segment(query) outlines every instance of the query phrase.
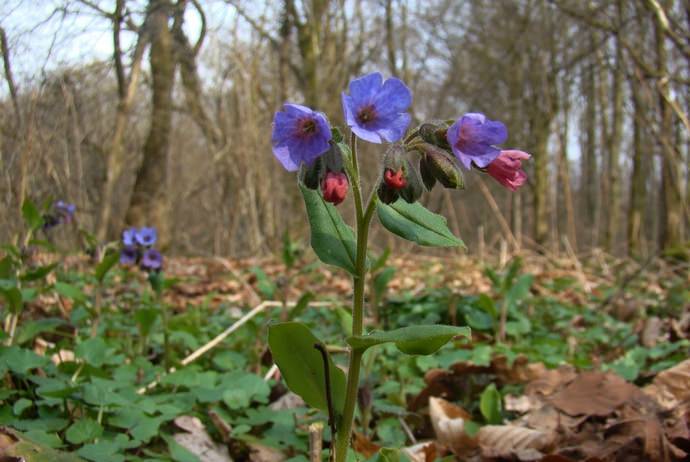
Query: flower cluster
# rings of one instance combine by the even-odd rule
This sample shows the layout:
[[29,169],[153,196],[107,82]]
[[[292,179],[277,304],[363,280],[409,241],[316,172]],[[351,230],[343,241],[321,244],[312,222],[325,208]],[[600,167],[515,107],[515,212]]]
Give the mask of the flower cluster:
[[157,241],[157,232],[155,228],[149,227],[135,228],[131,227],[123,231],[121,241],[123,246],[120,255],[120,263],[124,265],[134,265],[139,264],[142,269],[149,272],[162,270],[163,258],[160,252],[152,247]]
[[53,204],[51,212],[43,215],[43,230],[49,230],[61,224],[68,224],[73,222],[76,209],[76,205],[59,200]]
[[[496,146],[504,143],[509,135],[503,122],[490,120],[482,113],[468,113],[455,120],[422,124],[405,136],[411,121],[408,110],[412,102],[412,95],[408,87],[398,78],[383,79],[381,73],[372,73],[352,80],[349,85],[349,93],[343,92],[341,96],[344,119],[354,136],[370,143],[395,143],[384,157],[377,193],[382,202],[389,203],[401,198],[409,202],[417,201],[424,190],[430,190],[437,182],[445,187],[459,189],[464,187],[459,165],[487,173],[513,192],[527,181],[520,161],[529,159],[529,154],[516,150],[502,150]],[[300,183],[312,189],[321,188],[323,199],[336,205],[345,200],[349,187],[349,180],[342,166],[341,152],[338,143],[340,135],[336,128],[332,130],[325,115],[302,105],[287,103],[274,116],[272,138],[273,154],[287,171],[300,171]]]

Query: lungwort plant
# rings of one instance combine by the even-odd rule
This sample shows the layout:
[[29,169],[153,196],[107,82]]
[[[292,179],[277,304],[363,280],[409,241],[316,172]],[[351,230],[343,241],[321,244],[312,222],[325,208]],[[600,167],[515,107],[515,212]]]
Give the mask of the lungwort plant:
[[[322,261],[347,271],[353,277],[352,330],[346,341],[349,347],[349,365],[346,374],[334,364],[322,342],[303,324],[292,322],[274,323],[269,329],[269,344],[274,358],[289,388],[303,398],[307,404],[328,413],[336,462],[345,461],[351,437],[363,354],[368,348],[391,342],[403,353],[413,355],[430,355],[456,336],[470,336],[470,328],[444,325],[415,325],[388,331],[365,332],[363,320],[366,281],[370,265],[368,258],[368,233],[374,214],[385,229],[402,238],[424,246],[447,247],[464,246],[463,242],[449,230],[445,218],[430,211],[418,202],[424,191],[429,191],[438,183],[447,188],[463,189],[461,166],[487,173],[508,189],[515,190],[527,180],[520,163],[530,156],[521,151],[497,148],[508,139],[505,124],[478,113],[468,113],[455,120],[425,122],[410,131],[411,117],[408,111],[412,102],[411,90],[397,78],[384,79],[380,73],[372,73],[350,81],[348,93],[341,94],[344,118],[350,133],[348,144],[337,128],[331,127],[325,114],[298,104],[287,103],[274,116],[272,136],[273,154],[286,170],[298,173],[299,184],[305,203],[311,231],[311,246]],[[361,181],[357,144],[358,140],[387,146],[380,158],[380,173],[375,184],[366,189]],[[354,201],[355,230],[346,224],[336,206],[345,200],[350,192]]]

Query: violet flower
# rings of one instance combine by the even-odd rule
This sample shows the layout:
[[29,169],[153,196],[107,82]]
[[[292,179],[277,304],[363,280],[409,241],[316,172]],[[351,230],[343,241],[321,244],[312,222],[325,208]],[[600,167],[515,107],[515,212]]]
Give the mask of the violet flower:
[[161,269],[163,261],[163,257],[160,252],[155,249],[151,248],[145,251],[141,259],[140,264],[142,269],[148,271],[157,271]]
[[504,143],[507,138],[507,129],[502,122],[488,120],[484,114],[478,113],[467,113],[455,122],[447,131],[447,139],[451,146],[453,153],[466,168],[470,169],[473,162],[478,168],[484,168],[500,155],[500,150],[493,145]]
[[329,124],[324,114],[314,111],[307,107],[296,104],[285,103],[282,111],[276,112],[273,121],[272,144],[273,153],[287,171],[297,171],[302,163],[310,164],[329,149],[332,136]]
[[121,265],[135,265],[139,257],[138,249],[134,246],[126,245],[121,249],[119,261]]
[[74,217],[76,210],[75,204],[67,203],[61,200],[54,203],[54,210],[58,213],[60,222],[63,223],[71,223]]
[[412,117],[406,112],[411,104],[412,96],[408,87],[400,80],[396,78],[389,78],[384,82],[381,74],[377,72],[352,80],[349,85],[350,94],[342,93],[342,104],[346,122],[356,136],[371,143],[394,142],[401,139],[410,123]]
[[521,169],[521,161],[529,159],[531,157],[528,153],[518,150],[503,150],[498,157],[489,164],[486,170],[488,174],[494,178],[502,185],[511,191],[515,191],[526,182],[527,176],[525,172]]
[[140,245],[145,247],[149,247],[153,245],[157,240],[157,232],[155,228],[151,227],[141,227],[135,234],[136,242]]
[[127,247],[131,247],[136,245],[136,240],[137,228],[132,227],[125,229],[122,233],[122,241],[123,245]]

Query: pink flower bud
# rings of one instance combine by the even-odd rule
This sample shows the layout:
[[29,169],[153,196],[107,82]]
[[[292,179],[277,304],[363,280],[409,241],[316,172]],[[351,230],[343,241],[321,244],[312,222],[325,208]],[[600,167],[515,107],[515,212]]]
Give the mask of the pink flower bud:
[[498,157],[491,162],[486,169],[488,174],[494,178],[502,185],[511,191],[515,191],[524,184],[527,178],[526,173],[521,168],[521,161],[529,159],[531,156],[525,152],[517,150],[503,150]]
[[335,172],[329,171],[322,181],[321,188],[323,195],[325,201],[338,205],[345,199],[349,188],[349,182],[347,176],[342,172]]
[[395,190],[398,190],[403,188],[407,185],[407,181],[404,175],[402,167],[395,172],[391,169],[385,169],[384,174],[384,181],[386,185]]

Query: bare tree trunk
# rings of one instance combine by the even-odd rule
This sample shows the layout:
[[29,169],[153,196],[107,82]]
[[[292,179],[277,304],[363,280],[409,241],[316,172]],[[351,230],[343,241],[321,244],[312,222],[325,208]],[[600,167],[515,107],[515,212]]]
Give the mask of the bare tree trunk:
[[[19,133],[23,133],[23,119],[19,104],[16,85],[14,79],[11,64],[9,47],[7,37],[4,28],[0,27],[0,51],[2,52],[3,66],[4,73],[15,114],[14,121],[14,130]],[[31,131],[29,127],[25,142],[25,148],[23,148],[19,160],[19,170],[17,178],[14,182],[14,188],[8,188],[10,191],[14,189],[13,193],[16,210],[20,211],[26,193],[27,169],[28,160],[27,158],[30,152],[31,140]],[[0,164],[5,162],[0,156]]]
[[385,0],[385,32],[387,56],[389,70],[392,76],[398,76],[396,61],[396,51],[394,31],[394,20],[393,15],[392,0]]
[[[102,192],[96,235],[99,241],[103,241],[108,237],[112,221],[114,196],[118,182],[125,166],[125,155],[123,146],[124,136],[129,118],[129,114],[139,81],[143,57],[149,42],[149,15],[141,27],[133,55],[129,78],[125,89],[121,84],[124,80],[122,73],[120,42],[119,34],[121,17],[117,16],[113,18],[114,59],[118,76],[118,89],[119,99],[114,130],[107,156],[106,180]],[[122,4],[119,0],[116,10],[121,9]]]
[[170,134],[172,118],[172,91],[174,82],[175,66],[172,43],[172,35],[168,25],[171,5],[167,0],[150,0],[150,8],[151,44],[150,61],[152,80],[152,108],[150,129],[144,147],[142,164],[137,173],[133,192],[125,220],[130,224],[154,226],[158,228],[161,247],[165,247],[170,238],[169,225],[169,203],[165,197]]
[[632,175],[630,189],[630,201],[627,233],[628,237],[628,256],[639,256],[641,252],[641,243],[643,235],[643,225],[645,204],[646,182],[646,177],[644,173],[642,142],[644,125],[641,111],[645,109],[636,83],[631,82],[634,108],[633,127],[632,166]]
[[580,182],[580,193],[584,198],[584,231],[587,236],[587,240],[590,246],[595,245],[595,235],[593,231],[595,219],[597,212],[597,173],[598,169],[596,151],[596,125],[597,121],[596,112],[596,81],[593,63],[589,63],[589,68],[585,72],[583,79],[583,92],[585,99],[585,112],[583,121],[584,129],[584,134],[581,175]]
[[666,38],[663,28],[658,18],[655,18],[655,30],[657,61],[657,69],[660,76],[659,83],[659,89],[660,125],[659,134],[662,146],[662,168],[659,245],[662,250],[670,250],[682,244],[682,197],[680,191],[680,159],[672,148],[673,138],[673,126],[672,109],[669,104],[668,87],[667,51],[665,42]]
[[7,37],[4,28],[0,27],[0,49],[2,53],[4,74],[7,82],[8,88],[15,113],[15,124],[17,128],[21,126],[22,117],[18,101],[17,91],[11,66],[9,47]]
[[569,120],[570,96],[568,91],[564,91],[564,99],[563,120],[560,132],[559,169],[559,175],[561,179],[563,198],[566,214],[566,232],[570,246],[575,251],[577,251],[577,244],[575,220],[570,174],[570,168],[568,154]]
[[605,241],[605,235],[607,224],[606,216],[610,211],[610,204],[604,198],[608,198],[610,193],[608,172],[612,169],[609,163],[610,157],[606,151],[609,149],[610,145],[609,104],[609,85],[607,67],[605,57],[602,50],[598,51],[596,57],[599,77],[596,95],[596,105],[599,111],[600,128],[599,137],[599,145],[601,146],[600,157],[600,166],[597,186],[599,197],[602,198],[596,213],[593,227],[594,239],[594,246],[597,247],[603,245],[608,250]]
[[[618,228],[621,217],[620,209],[621,205],[620,178],[620,157],[623,123],[623,84],[624,74],[623,49],[620,41],[617,37],[615,41],[616,53],[613,87],[612,127],[608,145],[608,192],[607,196],[608,207],[607,220],[604,237],[604,245],[607,251],[615,253]],[[618,19],[620,24],[624,14],[623,1],[618,0]]]

